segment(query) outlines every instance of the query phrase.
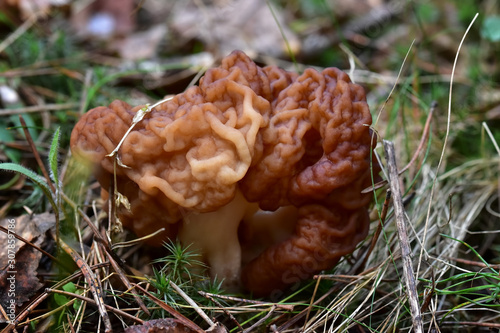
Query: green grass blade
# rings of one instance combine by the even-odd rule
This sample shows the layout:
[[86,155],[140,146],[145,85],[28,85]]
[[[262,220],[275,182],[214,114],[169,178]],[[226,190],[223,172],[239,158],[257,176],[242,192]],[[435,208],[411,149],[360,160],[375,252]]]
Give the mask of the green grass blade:
[[19,173],[29,178],[41,188],[43,192],[47,197],[49,201],[53,208],[56,215],[58,214],[58,208],[55,202],[51,191],[49,187],[45,181],[42,177],[31,170],[25,167],[18,164],[12,163],[0,163],[0,170],[10,171]]
[[483,262],[490,271],[497,275],[500,273],[498,272],[490,266],[488,262],[486,262],[478,252],[472,247],[467,243],[464,241],[457,239],[454,238],[445,234],[441,234],[442,237],[445,237],[456,241],[467,247],[470,250]]
[[5,183],[4,184],[0,184],[0,191],[8,189],[15,184],[16,184],[20,177],[20,175],[19,174],[15,174],[15,176],[11,179]]
[[295,69],[297,73],[300,73],[300,69],[295,58],[295,54],[291,48],[289,41],[276,15],[272,5],[269,0],[268,2],[267,0],[267,4],[270,11],[279,29],[288,51],[288,53],[294,65]]
[[58,153],[59,149],[60,131],[60,127],[58,127],[55,133],[50,147],[49,156],[49,164],[51,172],[51,175],[56,186],[59,191],[58,167]]

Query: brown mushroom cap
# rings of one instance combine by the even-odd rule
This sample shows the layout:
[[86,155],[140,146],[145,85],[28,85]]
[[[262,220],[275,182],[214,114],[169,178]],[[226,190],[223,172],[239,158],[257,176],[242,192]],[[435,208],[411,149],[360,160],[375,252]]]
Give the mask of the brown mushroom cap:
[[[275,288],[279,289],[335,264],[341,256],[351,252],[366,235],[368,228],[367,207],[370,197],[360,192],[371,183],[370,159],[373,143],[370,130],[371,118],[362,87],[352,83],[346,74],[333,67],[318,72],[310,68],[300,75],[271,66],[260,68],[242,52],[236,51],[222,60],[221,67],[208,70],[198,86],[190,88],[154,109],[128,135],[119,151],[120,160],[130,168],[116,166],[118,190],[132,200],[132,212],[118,211],[125,225],[140,235],[169,224],[169,238],[177,234],[186,245],[193,241],[212,267],[212,274],[238,284],[241,262],[248,263],[241,271],[245,285],[257,294],[268,294]],[[71,139],[71,148],[76,156],[91,161],[95,166],[95,175],[106,190],[115,168],[112,158],[106,157],[119,143],[140,107],[132,108],[122,101],[114,101],[108,108],[100,107],[86,113],[75,127]],[[264,229],[284,229],[257,247],[258,236],[243,236],[240,232]],[[273,220],[273,210],[280,223],[255,223],[261,216],[258,208],[269,212],[264,220]],[[292,224],[282,220],[295,218]]]
[[[238,181],[242,179],[250,166],[259,140],[259,130],[267,124],[270,106],[268,101],[255,93],[251,86],[263,94],[267,94],[256,81],[260,76],[265,82],[266,76],[248,57],[233,57],[224,60],[222,67],[209,70],[198,86],[194,86],[158,107],[134,128],[126,138],[120,150],[121,161],[131,169],[120,169],[120,175],[124,175],[137,184],[142,191],[151,196],[156,196],[160,193],[181,207],[202,211],[214,210],[229,202],[234,197]],[[100,107],[88,112],[73,129],[71,145],[76,154],[89,158],[109,173],[113,173],[113,160],[104,157],[116,147],[130,125],[133,117],[140,107],[132,108],[122,101],[115,101],[108,108]],[[248,82],[247,76],[255,80]]]
[[334,190],[352,182],[369,167],[369,155],[372,148],[370,132],[367,125],[371,124],[371,118],[363,88],[350,82],[348,75],[335,68],[328,68],[320,73],[310,68],[299,76],[272,101],[273,106],[269,126],[262,130],[264,149],[263,157],[249,171],[240,184],[247,198],[252,201],[258,201],[263,209],[273,209],[288,204],[299,205],[309,201],[321,199]]
[[299,282],[322,270],[331,268],[338,262],[341,257],[354,251],[356,245],[366,237],[369,225],[369,218],[366,210],[349,211],[338,207],[327,207],[320,205],[307,205],[301,207],[298,212],[298,218],[294,234],[285,241],[271,247],[243,268],[242,274],[243,284],[257,296],[270,295],[274,292],[280,292],[286,287]]

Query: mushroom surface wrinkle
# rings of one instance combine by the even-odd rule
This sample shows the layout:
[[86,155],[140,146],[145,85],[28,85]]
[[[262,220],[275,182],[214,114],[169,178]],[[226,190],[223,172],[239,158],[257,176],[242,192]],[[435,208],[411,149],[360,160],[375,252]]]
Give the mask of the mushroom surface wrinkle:
[[[163,227],[168,231],[150,241],[159,244],[165,239],[178,237],[184,245],[194,244],[210,267],[212,277],[226,280],[226,285],[238,286],[242,282],[245,288],[257,295],[271,295],[336,264],[341,257],[352,252],[367,235],[369,223],[367,211],[371,196],[360,191],[371,184],[370,159],[375,142],[370,129],[371,117],[363,88],[351,82],[347,74],[335,68],[327,68],[320,72],[309,68],[299,75],[274,66],[260,67],[241,51],[235,51],[223,59],[219,67],[208,70],[198,84],[153,109],[127,136],[118,152],[121,162],[129,168],[114,164],[113,158],[106,156],[113,151],[131,125],[134,116],[142,106],[133,107],[117,99],[107,107],[98,107],[87,112],[76,125],[71,136],[71,149],[76,158],[92,163],[94,175],[106,192],[115,171],[118,191],[130,200],[130,211],[120,206],[117,212],[124,226],[142,237]],[[265,237],[258,236],[258,232],[265,232]]]

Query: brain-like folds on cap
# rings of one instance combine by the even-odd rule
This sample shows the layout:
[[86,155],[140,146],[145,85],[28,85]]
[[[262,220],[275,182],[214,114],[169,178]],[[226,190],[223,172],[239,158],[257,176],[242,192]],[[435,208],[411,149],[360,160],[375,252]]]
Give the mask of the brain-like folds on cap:
[[[293,234],[276,244],[272,244],[243,268],[243,280],[249,289],[262,294],[271,292],[270,288],[282,288],[294,281],[291,274],[303,278],[336,263],[341,256],[351,252],[366,235],[369,221],[367,215],[368,195],[361,194],[361,190],[371,184],[370,155],[374,143],[370,131],[371,118],[362,87],[352,83],[346,74],[333,67],[319,72],[310,68],[300,75],[272,66],[260,68],[242,52],[235,51],[223,60],[221,66],[208,70],[200,81],[199,86],[194,86],[158,106],[145,116],[126,137],[118,153],[120,160],[127,168],[117,165],[112,158],[106,156],[114,150],[132,123],[132,119],[141,107],[132,107],[121,101],[115,101],[107,107],[98,107],[85,114],[72,132],[71,149],[76,156],[89,161],[95,166],[95,175],[105,190],[116,171],[118,190],[128,196],[132,206],[132,211],[120,210],[125,226],[142,235],[166,224],[170,226],[170,236],[175,236],[177,224],[186,211],[199,213],[214,212],[231,202],[239,190],[249,203],[273,212],[281,207],[296,207],[298,212]],[[300,269],[305,261],[310,269]]]

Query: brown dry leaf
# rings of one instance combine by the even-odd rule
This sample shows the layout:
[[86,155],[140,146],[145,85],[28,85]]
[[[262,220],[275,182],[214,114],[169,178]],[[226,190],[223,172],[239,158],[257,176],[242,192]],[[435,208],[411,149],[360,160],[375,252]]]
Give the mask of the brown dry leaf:
[[[224,55],[236,49],[242,50],[247,53],[255,52],[268,55],[277,56],[289,53],[277,23],[270,10],[265,0],[235,0],[233,1],[225,1],[205,6],[196,1],[178,1],[171,15],[172,28],[186,40],[197,38],[205,42],[211,49],[220,51]],[[293,53],[297,53],[300,48],[300,43],[298,38],[287,26],[285,18],[285,9],[279,8],[274,8],[274,13],[287,38]]]
[[[16,308],[29,301],[32,296],[43,286],[37,277],[37,271],[42,254],[36,249],[15,238],[12,233],[16,233],[31,242],[39,246],[45,239],[45,234],[47,230],[54,227],[55,222],[54,214],[44,213],[31,217],[26,215],[15,218],[8,218],[0,221],[0,225],[8,229],[10,234],[0,232],[0,244],[5,244],[0,249],[0,304],[10,314],[12,308],[12,313],[17,313]],[[3,317],[0,317],[0,322],[5,322]]]
[[[31,242],[32,241],[37,238],[35,244],[39,245],[43,242],[46,231],[55,227],[55,219],[54,214],[47,213],[33,215],[32,218],[28,215],[12,218],[7,218],[0,221],[0,225],[14,232],[18,235]],[[9,248],[3,245],[0,249],[0,269],[4,269],[7,265]],[[26,244],[16,238],[13,244],[13,250],[17,252]],[[9,236],[3,232],[0,232],[0,244],[8,244]],[[12,239],[13,235],[9,238]]]
[[182,324],[178,319],[167,318],[163,319],[151,320],[146,322],[142,325],[137,325],[131,326],[125,329],[125,333],[188,333],[195,332]]
[[43,285],[37,277],[37,270],[42,253],[32,247],[24,246],[16,254],[15,264],[6,269],[0,270],[0,303],[4,308],[8,308],[10,304],[14,303],[18,307],[22,306],[25,303],[30,301],[30,299]]

